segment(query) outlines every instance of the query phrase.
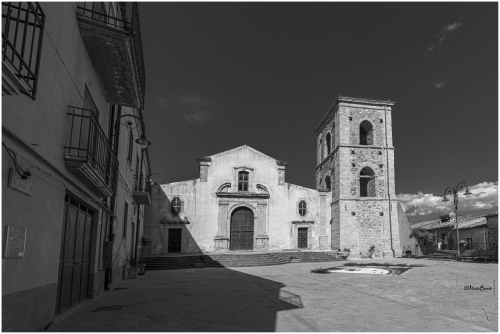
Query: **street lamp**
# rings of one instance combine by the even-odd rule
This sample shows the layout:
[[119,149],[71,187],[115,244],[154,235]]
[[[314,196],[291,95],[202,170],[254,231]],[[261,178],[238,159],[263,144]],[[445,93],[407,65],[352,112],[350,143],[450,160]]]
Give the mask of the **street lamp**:
[[[455,208],[455,214],[454,212],[456,222],[457,238],[457,261],[459,261],[460,255],[459,243],[460,241],[459,237],[458,214],[458,193],[465,189],[464,196],[468,197],[473,194],[469,192],[468,185],[464,182],[460,182],[455,188],[450,186],[446,188],[444,192],[444,196],[442,202],[446,203],[451,199],[448,199],[448,195],[453,196]],[[451,211],[448,217],[453,218]]]

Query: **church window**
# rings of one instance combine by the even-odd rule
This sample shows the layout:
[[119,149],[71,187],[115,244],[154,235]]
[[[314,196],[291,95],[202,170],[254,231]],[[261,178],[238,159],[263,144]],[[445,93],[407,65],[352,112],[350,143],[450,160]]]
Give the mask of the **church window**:
[[299,208],[298,206],[299,211],[299,215],[302,217],[306,216],[307,210],[307,203],[303,200],[302,199],[299,203]]
[[327,155],[329,155],[331,152],[331,136],[329,132],[326,136],[327,151]]
[[376,197],[375,188],[375,177],[374,173],[372,169],[368,167],[366,167],[361,170],[359,180],[360,191],[359,194],[360,197]]
[[249,173],[247,172],[239,172],[238,175],[238,191],[248,191],[248,185]]
[[325,181],[325,185],[327,190],[330,191],[331,189],[331,180],[329,176],[326,176]]
[[372,125],[369,121],[365,120],[360,124],[359,129],[360,145],[373,145],[373,127]]
[[171,203],[171,205],[172,213],[176,215],[181,213],[182,211],[182,202],[179,197],[174,197]]

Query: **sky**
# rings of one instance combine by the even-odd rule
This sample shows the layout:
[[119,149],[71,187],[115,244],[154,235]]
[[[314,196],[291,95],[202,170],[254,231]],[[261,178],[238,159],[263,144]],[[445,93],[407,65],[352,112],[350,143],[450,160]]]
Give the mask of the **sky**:
[[153,143],[149,149],[154,181],[161,184],[199,178],[199,171],[196,157],[216,154],[245,144],[274,158],[288,162],[286,182],[315,189],[316,145],[315,128],[338,96],[347,96],[395,101],[392,112],[395,153],[396,192],[411,222],[432,219],[453,209],[450,202],[444,207],[440,201],[446,188],[465,180],[474,194],[468,199],[459,195],[459,213],[484,214],[498,209],[498,3],[245,3],[141,2],[139,6],[146,73],[146,100],[144,114],[148,138]]

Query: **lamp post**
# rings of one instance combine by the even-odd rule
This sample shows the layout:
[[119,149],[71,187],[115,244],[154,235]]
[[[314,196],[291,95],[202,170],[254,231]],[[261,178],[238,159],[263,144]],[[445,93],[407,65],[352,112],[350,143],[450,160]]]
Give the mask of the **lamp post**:
[[[459,236],[458,213],[458,193],[464,190],[465,189],[464,196],[468,197],[473,194],[469,192],[469,190],[468,185],[464,182],[460,182],[456,187],[452,187],[450,186],[446,188],[444,192],[444,196],[442,202],[446,203],[451,199],[448,199],[448,195],[453,196],[455,208],[455,215],[457,235],[457,260],[458,262],[460,258],[460,254],[459,243],[460,241]],[[453,218],[451,213],[449,214],[450,218]]]
[[[143,121],[139,117],[129,114],[125,114],[127,115],[122,115],[117,118],[115,124],[116,128],[118,128],[120,119],[123,117],[128,117],[133,118],[139,121],[141,125],[142,130],[142,134],[140,138],[139,138],[134,141],[141,147],[141,155],[139,167],[139,174],[137,175],[138,179],[136,184],[140,187],[142,179],[142,173],[144,152],[147,147],[152,144],[147,138],[145,131],[145,126]],[[134,247],[134,259],[137,259],[137,252],[138,248],[137,245],[138,237],[140,230],[139,218],[140,208],[140,204],[137,210],[137,216],[136,220],[137,222],[135,235],[136,235],[135,245],[131,245]],[[128,128],[132,129],[138,126],[133,127],[133,122],[129,120],[125,124]]]

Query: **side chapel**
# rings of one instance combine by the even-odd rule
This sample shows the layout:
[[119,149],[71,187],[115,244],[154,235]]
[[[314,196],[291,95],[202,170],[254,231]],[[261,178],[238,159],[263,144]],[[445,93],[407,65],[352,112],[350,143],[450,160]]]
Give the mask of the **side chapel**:
[[239,251],[275,251],[295,249],[312,250],[335,250],[349,248],[354,259],[374,245],[378,256],[393,256],[400,253],[410,225],[405,216],[397,213],[402,210],[395,197],[394,164],[394,149],[392,141],[391,108],[394,102],[355,98],[339,97],[334,103],[316,128],[317,146],[316,189],[310,189],[285,182],[287,163],[270,157],[245,145],[215,155],[197,157],[200,174],[197,179],[160,185],[154,184],[152,188],[152,202],[145,223],[145,237],[152,240],[149,254]]

